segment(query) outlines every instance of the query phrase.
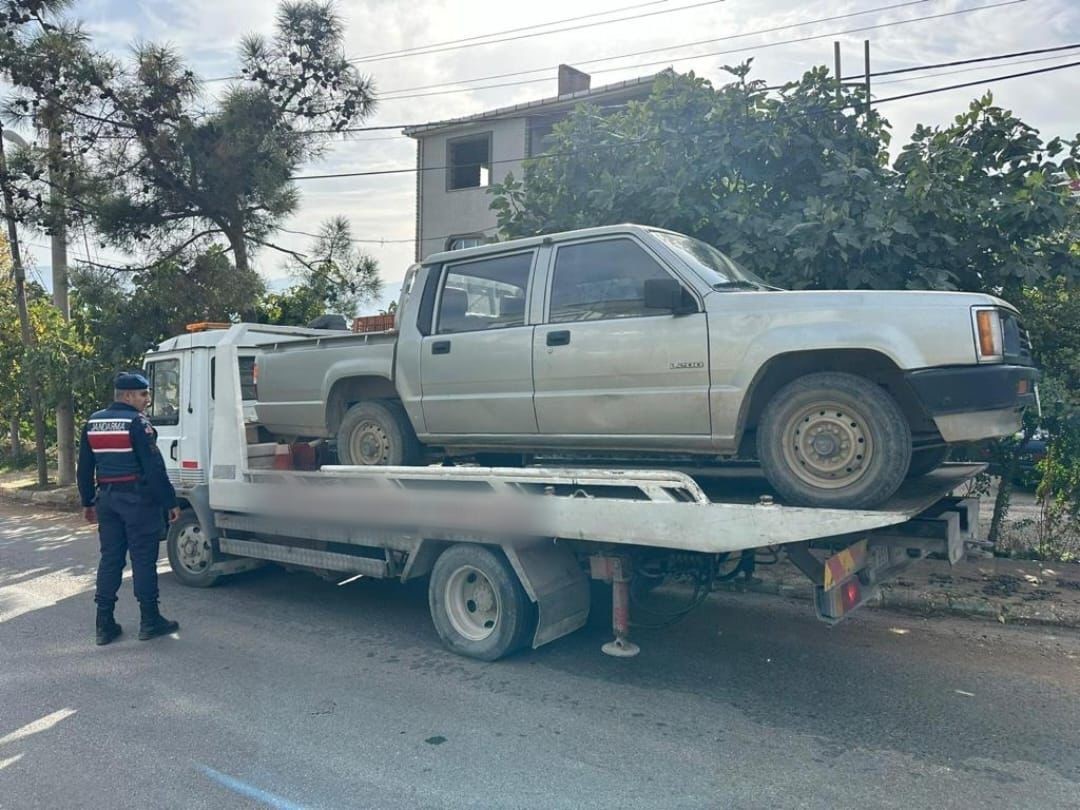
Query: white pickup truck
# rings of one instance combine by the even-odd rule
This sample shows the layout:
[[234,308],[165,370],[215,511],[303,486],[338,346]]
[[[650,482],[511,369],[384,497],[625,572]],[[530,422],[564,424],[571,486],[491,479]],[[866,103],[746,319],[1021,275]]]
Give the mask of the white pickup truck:
[[713,248],[681,234],[633,224],[574,231],[433,255],[410,270],[403,285],[395,333],[311,337],[264,346],[258,362],[258,416],[264,428],[281,437],[335,437],[341,462],[356,465],[410,465],[432,458],[471,455],[480,459],[579,458],[594,463],[703,463],[732,458],[756,459],[784,503],[870,509],[890,498],[905,479],[937,468],[952,445],[1013,434],[1019,427],[1023,406],[1036,403],[1036,376],[1026,335],[1012,306],[993,296],[966,293],[879,291],[782,291],[768,285]]

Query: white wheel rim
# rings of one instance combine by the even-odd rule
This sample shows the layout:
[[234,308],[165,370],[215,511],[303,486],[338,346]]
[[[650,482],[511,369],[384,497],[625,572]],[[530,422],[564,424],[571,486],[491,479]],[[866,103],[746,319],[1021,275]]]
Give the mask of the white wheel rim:
[[876,449],[865,416],[851,406],[836,402],[821,402],[801,409],[788,421],[783,433],[783,449],[785,461],[796,476],[809,485],[823,489],[839,489],[853,484],[862,479],[871,463]]
[[365,420],[354,429],[349,439],[349,446],[354,464],[369,466],[375,466],[383,464],[390,454],[390,438],[382,426],[374,420]]
[[201,533],[201,529],[196,523],[182,527],[178,534],[176,543],[178,562],[189,573],[198,575],[205,572],[212,562],[212,549],[209,539]]
[[501,602],[497,590],[483,572],[473,566],[465,565],[454,571],[449,578],[444,593],[444,606],[451,625],[458,634],[471,641],[481,641],[487,638],[496,630],[501,612]]

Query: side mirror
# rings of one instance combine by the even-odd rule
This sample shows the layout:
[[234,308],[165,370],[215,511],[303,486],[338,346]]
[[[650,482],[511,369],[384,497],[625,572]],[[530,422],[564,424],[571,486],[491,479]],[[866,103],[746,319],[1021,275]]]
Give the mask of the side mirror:
[[644,280],[644,301],[646,308],[668,311],[676,315],[682,315],[699,312],[697,303],[692,294],[688,291],[677,281],[671,278],[660,278]]

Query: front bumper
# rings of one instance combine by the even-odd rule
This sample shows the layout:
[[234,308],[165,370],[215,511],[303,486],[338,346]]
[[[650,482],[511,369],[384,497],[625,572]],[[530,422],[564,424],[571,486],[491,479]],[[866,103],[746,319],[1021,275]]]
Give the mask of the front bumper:
[[1010,435],[1021,427],[1021,409],[1030,406],[1038,407],[1037,390],[1038,371],[1031,366],[1002,364],[925,369],[907,373],[906,379],[928,415],[932,418],[946,443],[967,442]]

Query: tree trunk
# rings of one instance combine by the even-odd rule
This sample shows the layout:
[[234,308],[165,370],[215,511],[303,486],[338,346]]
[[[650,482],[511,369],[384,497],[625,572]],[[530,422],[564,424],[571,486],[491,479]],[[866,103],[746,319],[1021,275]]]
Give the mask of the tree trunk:
[[[3,146],[3,130],[0,124],[0,180],[11,255],[15,288],[16,305],[20,324],[20,331],[24,346],[31,348],[37,344],[29,319],[25,285],[25,271],[21,259],[10,183],[7,177],[6,161]],[[48,472],[46,452],[45,425],[41,387],[36,379],[31,378],[28,382],[34,428],[38,485],[43,488],[48,485]]]
[[1009,510],[1014,479],[1018,468],[1018,448],[1011,448],[1003,468],[995,500],[991,523],[988,535],[988,540],[996,549],[1000,539],[1003,526]]
[[13,463],[17,466],[21,460],[22,452],[20,424],[19,416],[16,414],[11,416],[10,423],[9,434]]
[[[66,322],[70,320],[65,195],[63,190],[64,176],[60,160],[62,147],[61,134],[57,125],[52,125],[49,131],[49,155],[51,247],[53,294],[53,303]],[[56,410],[58,483],[62,486],[72,485],[75,480],[75,434],[73,400],[69,376],[65,375],[63,383],[59,386]]]
[[[234,255],[234,262],[237,271],[246,272],[250,269],[245,236],[242,226],[226,228],[226,234]],[[255,310],[250,307],[239,314],[242,322],[253,322],[255,318]]]

